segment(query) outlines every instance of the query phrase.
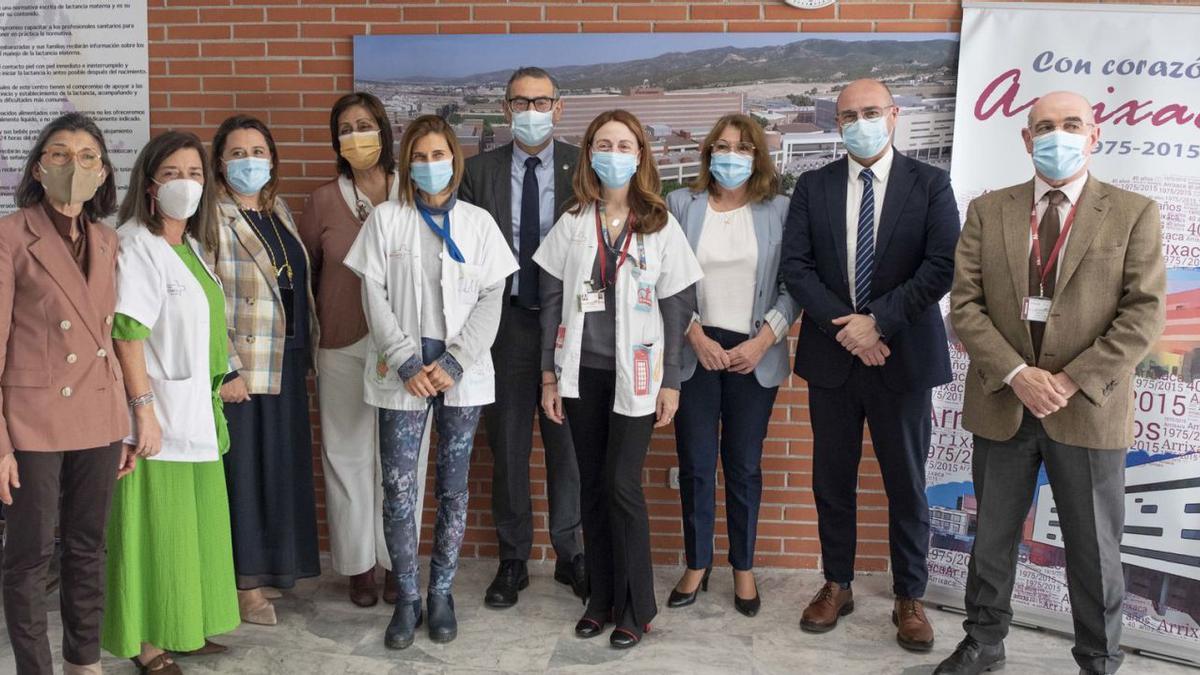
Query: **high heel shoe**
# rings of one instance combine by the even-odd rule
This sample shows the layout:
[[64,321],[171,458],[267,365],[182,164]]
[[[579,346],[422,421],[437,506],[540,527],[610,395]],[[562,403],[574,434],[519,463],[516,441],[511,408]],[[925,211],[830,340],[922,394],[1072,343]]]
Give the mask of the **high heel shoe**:
[[673,588],[668,598],[667,604],[669,608],[680,608],[694,604],[697,598],[698,592],[702,590],[707,592],[709,579],[712,571],[711,565],[706,568],[700,584],[698,587],[689,593],[683,593]]
[[738,596],[736,590],[736,583],[735,590],[734,605],[737,611],[747,617],[755,617],[759,610],[761,605],[760,595],[755,580],[754,597],[749,599],[744,599]]

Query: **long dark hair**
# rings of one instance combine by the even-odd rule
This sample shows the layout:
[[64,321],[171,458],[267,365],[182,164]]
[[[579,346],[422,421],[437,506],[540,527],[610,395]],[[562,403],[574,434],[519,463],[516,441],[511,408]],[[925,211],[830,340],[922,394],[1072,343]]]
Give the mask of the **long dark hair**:
[[362,106],[370,113],[379,129],[381,148],[377,164],[388,176],[395,171],[396,165],[394,150],[395,140],[393,130],[384,105],[375,95],[365,92],[354,92],[343,96],[336,101],[331,110],[329,122],[332,146],[336,157],[338,174],[353,179],[353,170],[349,162],[340,156],[339,118],[348,109],[355,106]]
[[631,180],[628,192],[629,209],[638,216],[632,228],[635,232],[649,234],[657,232],[665,227],[668,221],[668,213],[665,201],[660,194],[661,184],[652,151],[647,142],[643,126],[633,113],[618,109],[601,113],[588,126],[581,144],[582,153],[573,178],[573,195],[574,205],[569,212],[577,216],[586,208],[601,201],[601,183],[591,166],[592,144],[600,128],[611,121],[617,121],[628,127],[637,140],[640,152],[640,160],[635,174]]
[[272,163],[270,180],[264,185],[259,194],[259,209],[269,211],[274,209],[279,180],[279,160],[275,142],[267,125],[257,118],[252,116],[239,114],[227,118],[219,127],[212,141],[211,157],[214,174],[218,177],[221,187],[232,198],[234,193],[225,174],[222,156],[230,134],[236,130],[252,129],[260,132],[265,139]]
[[179,150],[194,149],[199,154],[204,174],[204,188],[198,209],[187,222],[185,231],[197,239],[205,250],[215,251],[217,243],[217,220],[214,179],[208,156],[202,143],[196,135],[190,132],[171,130],[153,138],[140,152],[130,175],[129,188],[121,204],[117,221],[122,225],[131,221],[142,223],[152,232],[161,237],[163,226],[157,212],[151,205],[154,198],[149,192],[154,185],[153,176],[166,159]]
[[87,218],[94,222],[106,218],[114,213],[117,207],[116,196],[117,192],[115,174],[102,133],[93,120],[82,113],[74,112],[62,115],[45,126],[41,131],[26,161],[22,177],[15,191],[14,198],[16,205],[22,209],[40,204],[45,196],[45,190],[40,181],[33,176],[33,169],[41,159],[50,138],[59,131],[83,131],[92,136],[99,146],[101,162],[106,174],[105,179],[96,192],[83,206],[83,211]]

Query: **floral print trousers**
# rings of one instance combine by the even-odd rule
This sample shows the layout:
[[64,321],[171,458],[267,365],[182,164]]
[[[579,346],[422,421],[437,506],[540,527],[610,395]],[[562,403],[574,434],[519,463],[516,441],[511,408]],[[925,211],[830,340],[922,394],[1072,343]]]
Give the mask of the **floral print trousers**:
[[415,512],[423,506],[417,503],[417,464],[423,433],[431,409],[437,434],[436,463],[436,495],[438,502],[429,583],[429,594],[449,594],[458,563],[459,553],[464,537],[468,504],[468,471],[473,442],[482,407],[450,407],[445,405],[443,396],[438,396],[425,411],[400,411],[381,409],[379,413],[381,454],[384,492],[383,517],[384,533],[402,601],[419,600],[417,554],[420,537],[415,525]]

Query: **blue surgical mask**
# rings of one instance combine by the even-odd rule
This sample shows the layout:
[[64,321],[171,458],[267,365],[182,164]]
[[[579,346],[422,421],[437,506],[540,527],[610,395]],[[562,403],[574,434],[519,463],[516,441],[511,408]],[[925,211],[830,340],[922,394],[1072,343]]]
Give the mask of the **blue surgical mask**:
[[1079,172],[1084,166],[1087,160],[1084,150],[1088,142],[1088,136],[1057,130],[1033,138],[1033,162],[1038,173],[1050,180],[1063,180]]
[[451,159],[426,163],[412,163],[410,167],[411,178],[419,189],[429,195],[436,195],[445,190],[453,177],[453,167]]
[[734,189],[744,184],[752,176],[754,158],[752,157],[730,152],[731,153],[712,154],[709,168],[710,172],[720,185],[727,189]]
[[625,186],[636,172],[638,163],[638,157],[631,153],[605,152],[592,152],[591,166],[604,186],[610,189],[617,189]]
[[842,135],[846,148],[853,156],[864,159],[869,159],[881,153],[889,143],[890,133],[887,127],[887,115],[882,115],[874,120],[868,120],[861,118],[852,123],[842,127]]
[[514,114],[512,128],[514,136],[522,143],[528,146],[538,146],[548,139],[554,129],[553,112],[540,112],[532,109]]
[[246,157],[225,162],[225,176],[231,188],[239,194],[248,196],[257,194],[271,179],[271,163],[269,159],[253,157]]

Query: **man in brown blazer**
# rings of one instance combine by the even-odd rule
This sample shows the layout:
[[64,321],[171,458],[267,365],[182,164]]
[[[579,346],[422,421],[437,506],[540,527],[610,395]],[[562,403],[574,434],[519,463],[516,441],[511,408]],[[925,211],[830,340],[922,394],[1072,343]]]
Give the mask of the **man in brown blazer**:
[[1133,440],[1132,375],[1163,329],[1165,281],[1158,207],[1152,200],[1099,181],[1088,173],[1090,154],[1100,135],[1089,101],[1074,93],[1056,91],[1041,98],[1032,108],[1022,136],[1035,165],[1034,179],[972,200],[957,249],[950,319],[970,358],[962,424],[974,434],[973,480],[978,504],[978,525],[965,593],[967,636],[935,672],[973,675],[1004,664],[1003,642],[1013,613],[1010,602],[1023,523],[1030,508],[1040,466],[1045,464],[1065,541],[1067,585],[1074,617],[1074,656],[1083,673],[1115,673],[1123,658],[1119,647],[1124,586],[1119,546],[1124,520],[1125,452]]

